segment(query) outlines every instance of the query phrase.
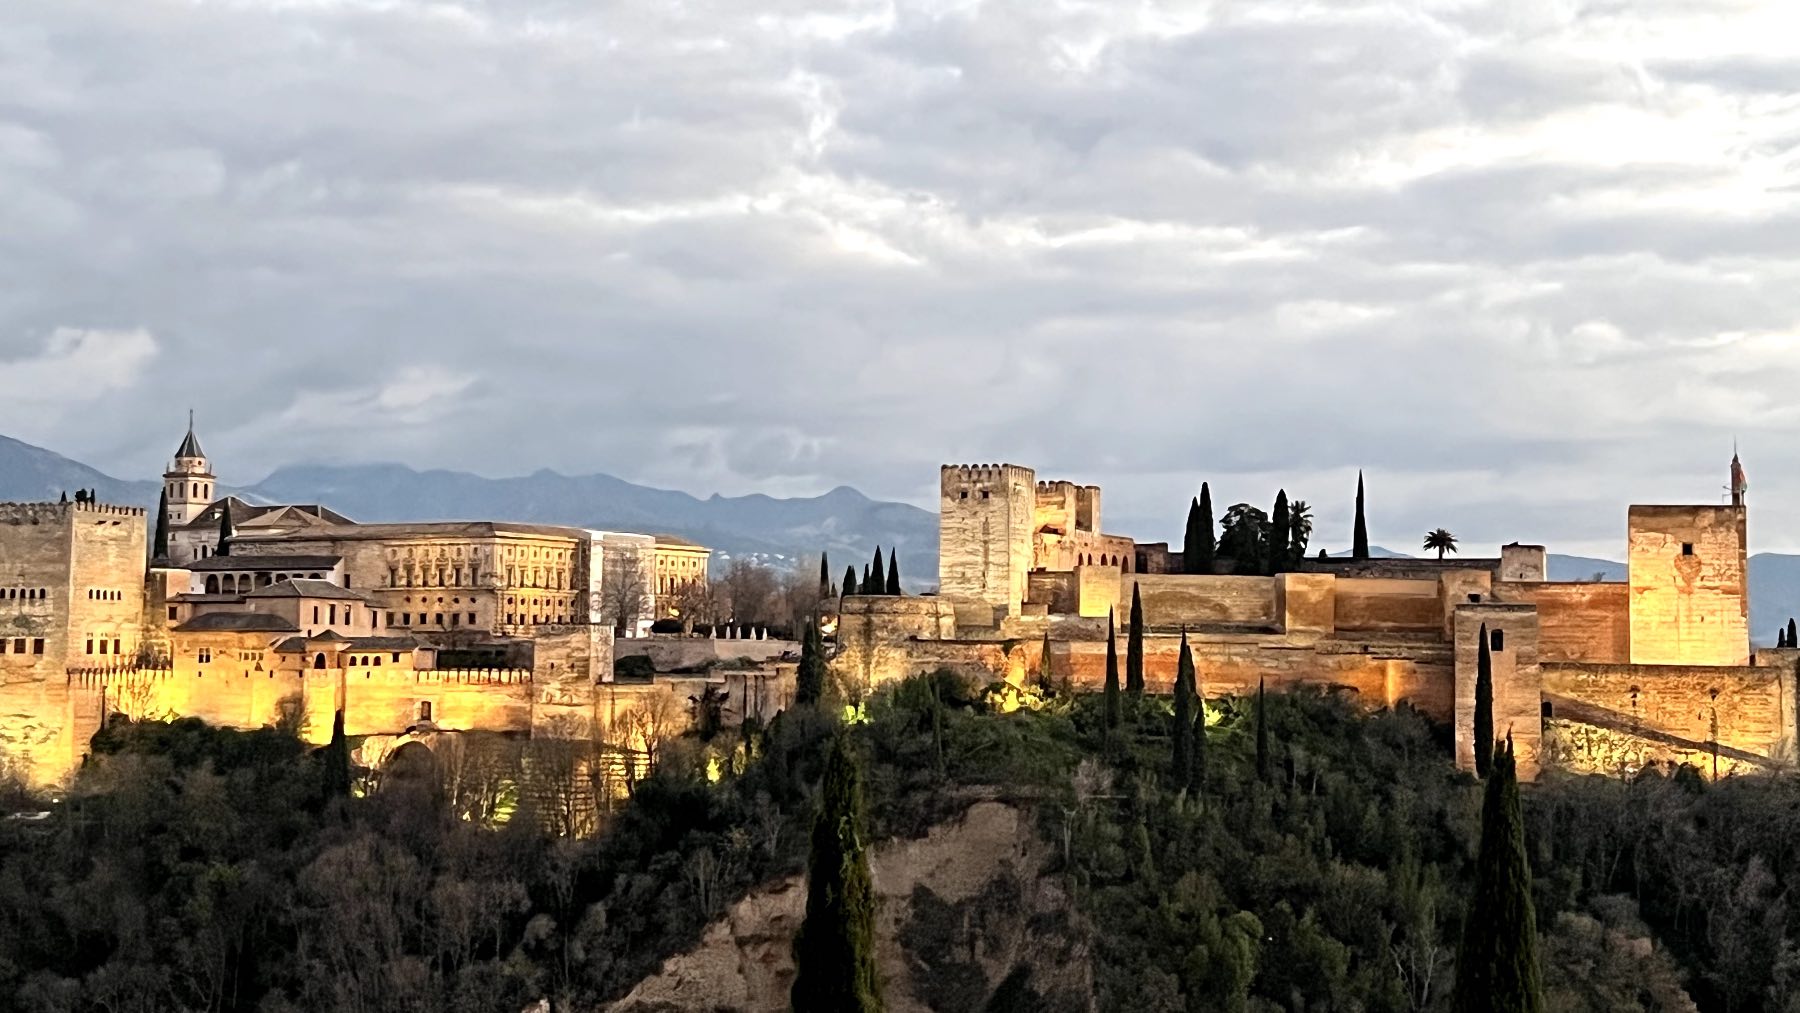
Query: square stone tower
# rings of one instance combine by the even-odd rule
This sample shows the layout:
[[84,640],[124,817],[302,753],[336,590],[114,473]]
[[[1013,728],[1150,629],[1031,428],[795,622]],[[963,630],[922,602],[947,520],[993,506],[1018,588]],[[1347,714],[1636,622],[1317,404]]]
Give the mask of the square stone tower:
[[1629,511],[1630,656],[1632,664],[1748,665],[1750,656],[1748,620],[1746,506],[1702,505],[1698,506],[1632,506]]
[[939,594],[951,600],[992,606],[995,617],[1018,615],[1026,595],[1032,562],[1036,481],[1033,469],[999,463],[995,465],[946,465],[941,468],[940,511]]

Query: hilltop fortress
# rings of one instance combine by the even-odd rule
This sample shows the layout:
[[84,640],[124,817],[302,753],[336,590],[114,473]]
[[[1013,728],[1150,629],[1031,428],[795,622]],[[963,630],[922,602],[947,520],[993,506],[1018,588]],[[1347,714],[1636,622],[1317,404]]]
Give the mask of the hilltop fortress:
[[1515,740],[1522,775],[1533,778],[1544,765],[1621,774],[1655,763],[1687,762],[1713,777],[1796,761],[1796,671],[1800,650],[1751,648],[1747,615],[1747,510],[1742,469],[1733,457],[1730,504],[1630,507],[1627,583],[1549,582],[1544,546],[1512,544],[1491,559],[1316,559],[1273,577],[1179,572],[1166,547],[1103,532],[1098,487],[1037,480],[1032,469],[1013,465],[946,465],[940,470],[940,593],[919,598],[848,597],[840,607],[836,672],[854,684],[871,686],[944,665],[1022,684],[1040,670],[1045,650],[1055,680],[1097,690],[1103,681],[1109,615],[1117,615],[1120,657],[1134,592],[1145,611],[1145,679],[1152,692],[1171,691],[1180,635],[1187,634],[1206,695],[1229,695],[1307,685],[1346,688],[1372,707],[1412,706],[1454,728],[1456,763],[1472,769],[1476,672],[1484,628],[1492,661],[1494,730]]

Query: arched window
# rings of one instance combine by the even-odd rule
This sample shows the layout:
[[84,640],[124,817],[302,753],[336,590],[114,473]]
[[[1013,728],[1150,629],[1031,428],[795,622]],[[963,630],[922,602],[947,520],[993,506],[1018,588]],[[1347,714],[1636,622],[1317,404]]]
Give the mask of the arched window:
[[318,653],[315,657],[313,666],[315,670],[322,670],[326,669],[326,657],[324,653]]
[[207,594],[220,594],[220,583],[217,574],[206,577],[205,590]]

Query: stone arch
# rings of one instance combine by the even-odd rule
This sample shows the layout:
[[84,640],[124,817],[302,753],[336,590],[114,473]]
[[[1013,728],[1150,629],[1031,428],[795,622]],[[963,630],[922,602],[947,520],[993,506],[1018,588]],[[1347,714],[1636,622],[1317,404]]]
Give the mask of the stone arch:
[[327,666],[326,663],[326,657],[324,653],[320,652],[315,655],[313,667],[316,670],[325,670]]
[[412,738],[398,744],[387,756],[382,767],[382,782],[384,787],[388,785],[426,785],[434,783],[437,773],[437,757],[430,745],[420,739]]
[[220,581],[218,575],[210,575],[206,578],[205,587],[206,594],[216,594],[220,593]]

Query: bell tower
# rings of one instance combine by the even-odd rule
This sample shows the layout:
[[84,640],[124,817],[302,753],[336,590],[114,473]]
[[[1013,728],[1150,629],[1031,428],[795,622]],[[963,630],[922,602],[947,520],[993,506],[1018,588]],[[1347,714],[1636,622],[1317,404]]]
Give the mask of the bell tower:
[[189,427],[183,440],[175,453],[171,468],[164,475],[164,490],[167,501],[167,521],[172,527],[190,523],[213,502],[214,477],[193,429],[193,414],[190,409]]

